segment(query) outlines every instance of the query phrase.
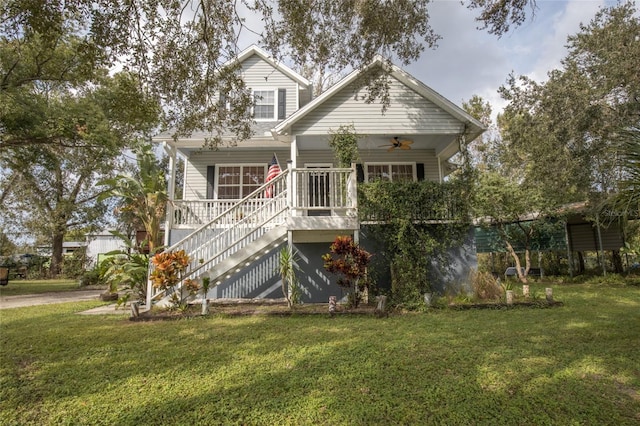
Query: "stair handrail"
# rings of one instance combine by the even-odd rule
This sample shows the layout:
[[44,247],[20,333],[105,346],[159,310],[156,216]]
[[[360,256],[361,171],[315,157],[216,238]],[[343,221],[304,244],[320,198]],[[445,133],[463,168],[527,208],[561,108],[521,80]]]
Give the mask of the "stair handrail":
[[[195,240],[195,245],[184,251],[190,256],[190,266],[187,271],[199,269],[200,259],[194,259],[192,254],[205,244],[210,247],[215,245],[218,235],[225,235],[229,232],[223,232],[214,236],[206,235],[207,231],[214,230],[221,225],[229,230],[237,229],[238,225],[244,224],[248,225],[245,231],[251,230],[251,232],[244,232],[242,239],[273,220],[282,216],[282,212],[287,210],[290,199],[288,188],[289,169],[285,169],[279,175],[267,182],[232,206],[176,243],[165,249],[162,253],[174,251],[184,246],[189,242]],[[256,221],[254,225],[250,222],[255,218],[268,206],[274,206],[278,212],[270,217],[268,221]],[[151,308],[151,301],[165,291],[155,289],[148,278],[146,307]],[[259,208],[252,208],[247,210],[247,217],[241,209],[249,204],[253,200],[261,200]],[[150,277],[155,267],[150,259],[147,277]],[[211,238],[203,238],[203,243],[197,242],[203,237],[213,237]],[[215,256],[210,254],[209,259]],[[214,255],[219,256],[220,252]]]

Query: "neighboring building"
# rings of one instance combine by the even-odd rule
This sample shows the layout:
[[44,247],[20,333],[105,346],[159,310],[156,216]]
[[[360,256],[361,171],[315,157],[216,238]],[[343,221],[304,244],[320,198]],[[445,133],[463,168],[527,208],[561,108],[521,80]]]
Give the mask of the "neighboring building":
[[106,253],[118,250],[126,250],[126,244],[119,238],[115,236],[108,230],[103,230],[98,232],[86,234],[86,248],[87,246],[86,254],[89,267],[93,267],[99,264],[103,259]]
[[[327,301],[328,296],[341,294],[334,277],[324,271],[321,258],[337,235],[352,235],[357,240],[361,238],[356,191],[358,182],[376,179],[442,181],[450,169],[449,159],[459,152],[459,138],[473,139],[484,131],[483,125],[451,102],[396,66],[388,68],[390,104],[383,114],[380,103],[367,103],[363,100],[367,90],[357,87],[362,74],[386,65],[382,59],[377,59],[366,69],[352,73],[315,99],[311,99],[311,83],[284,65],[273,60],[261,49],[253,46],[238,55],[242,77],[256,95],[256,104],[253,110],[255,135],[249,140],[214,150],[202,149],[205,135],[196,133],[189,138],[175,140],[168,133],[154,138],[154,142],[163,143],[175,166],[177,154],[185,158],[184,200],[172,200],[169,206],[166,241],[175,250],[184,249],[192,259],[191,278],[210,277],[217,285],[210,290],[209,298],[282,298],[278,273],[278,253],[283,244],[290,244],[298,254],[303,302]],[[349,169],[338,169],[328,142],[329,132],[353,123],[357,133],[364,136],[359,142],[360,163]],[[278,160],[282,173],[265,185],[273,156]],[[171,169],[170,195],[176,171]],[[462,256],[469,263],[469,253]]]
[[[75,252],[87,246],[86,242],[73,241],[71,242],[63,242],[62,251],[62,255],[71,255]],[[48,257],[52,256],[52,246],[37,246],[36,249],[36,253],[40,256]]]

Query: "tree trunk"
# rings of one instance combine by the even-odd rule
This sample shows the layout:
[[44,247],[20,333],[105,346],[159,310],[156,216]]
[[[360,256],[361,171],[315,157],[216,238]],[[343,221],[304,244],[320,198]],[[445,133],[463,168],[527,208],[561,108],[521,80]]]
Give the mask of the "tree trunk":
[[512,245],[507,241],[506,244],[507,249],[514,261],[516,266],[516,272],[521,282],[526,284],[527,282],[527,277],[522,273],[520,260]]
[[527,247],[525,250],[525,267],[524,276],[527,277],[529,273],[531,266],[531,256],[530,251]]
[[63,257],[62,253],[64,237],[64,232],[57,232],[52,239],[52,253],[50,266],[49,273],[51,278],[55,278],[60,274],[62,266],[62,261]]
[[585,262],[583,253],[580,251],[578,251],[578,264],[579,262],[578,269],[578,273],[581,274],[585,272]]
[[614,268],[614,272],[619,274],[624,272],[622,259],[619,250],[612,250],[612,260]]

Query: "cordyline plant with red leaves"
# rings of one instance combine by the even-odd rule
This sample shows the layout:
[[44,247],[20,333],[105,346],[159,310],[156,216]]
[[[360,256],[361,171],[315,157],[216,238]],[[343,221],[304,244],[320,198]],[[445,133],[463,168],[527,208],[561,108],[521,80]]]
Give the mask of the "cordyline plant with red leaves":
[[372,255],[357,245],[350,236],[338,236],[334,241],[330,247],[330,252],[322,256],[324,263],[324,267],[328,272],[339,275],[337,282],[339,286],[352,290],[353,294],[351,301],[354,306],[357,307],[360,299],[359,290],[363,290],[366,285],[366,280],[367,268]]

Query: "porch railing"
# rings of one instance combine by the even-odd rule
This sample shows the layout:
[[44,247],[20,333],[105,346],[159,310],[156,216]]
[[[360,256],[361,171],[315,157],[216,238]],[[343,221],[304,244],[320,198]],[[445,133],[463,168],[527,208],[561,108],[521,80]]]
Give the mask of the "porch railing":
[[[290,205],[297,215],[307,215],[322,214],[338,216],[356,216],[357,210],[357,193],[355,169],[343,168],[297,168],[291,170],[292,176],[292,199]],[[189,228],[198,227],[208,223],[226,211],[233,208],[237,215],[244,217],[261,208],[262,204],[269,202],[269,198],[264,198],[265,190],[257,190],[258,196],[250,202],[240,202],[243,200],[173,200],[172,205],[172,228]]]
[[386,181],[359,185],[358,190],[359,206],[358,215],[361,223],[376,223],[393,221],[398,218],[397,214],[402,214],[404,219],[409,219],[416,222],[465,222],[469,220],[469,195],[462,183],[441,183],[429,181],[395,183]]
[[[285,170],[278,176],[209,221],[180,241],[166,249],[165,252],[170,252],[183,250],[189,257],[189,264],[181,280],[200,277],[215,264],[229,257],[236,252],[259,238],[274,227],[285,223],[289,204],[289,197],[288,184],[289,170]],[[151,302],[163,294],[162,290],[154,289],[150,281],[147,286],[147,306],[151,307]],[[154,264],[150,262],[149,269],[149,276],[155,270]]]
[[[349,169],[335,168],[311,169],[293,169],[289,167],[274,179],[265,184],[242,200],[213,200],[173,202],[174,220],[179,220],[179,225],[200,225],[195,230],[182,240],[166,249],[165,251],[175,251],[184,250],[191,260],[186,273],[181,279],[202,277],[216,265],[257,240],[275,227],[285,224],[289,215],[319,214],[334,216],[348,216],[355,217],[357,213],[357,195],[355,166]],[[163,292],[153,288],[150,281],[147,290],[147,307]],[[154,271],[154,264],[149,265],[149,275]]]

